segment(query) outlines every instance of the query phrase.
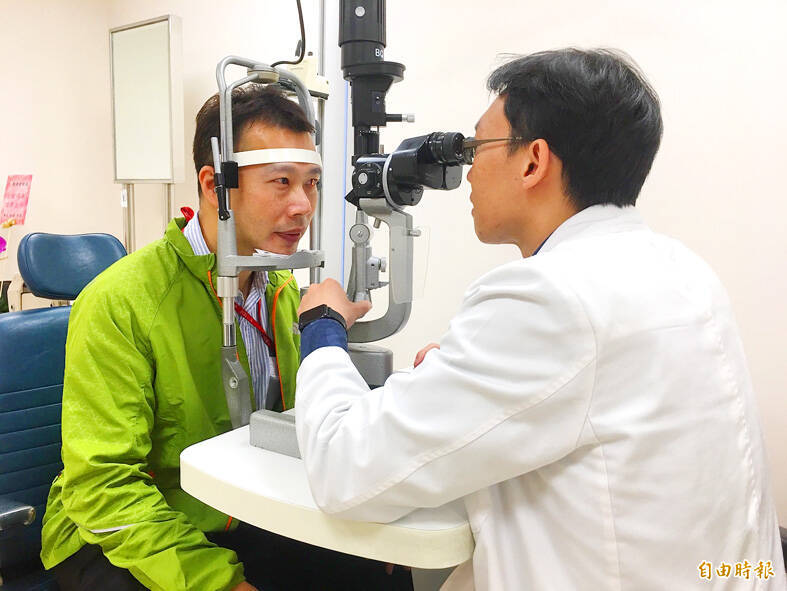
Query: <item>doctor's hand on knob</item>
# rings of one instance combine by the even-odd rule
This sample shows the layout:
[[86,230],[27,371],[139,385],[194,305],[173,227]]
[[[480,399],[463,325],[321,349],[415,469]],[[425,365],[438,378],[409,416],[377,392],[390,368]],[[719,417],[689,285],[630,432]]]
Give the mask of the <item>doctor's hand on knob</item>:
[[325,304],[343,316],[348,330],[356,321],[367,313],[372,307],[371,302],[366,301],[354,302],[350,301],[341,285],[333,279],[328,279],[318,284],[312,284],[302,298],[298,311],[299,315],[315,307]]
[[440,345],[436,343],[431,343],[419,351],[416,355],[414,362],[413,367],[418,367],[423,361],[426,355],[430,350],[435,349],[440,349]]

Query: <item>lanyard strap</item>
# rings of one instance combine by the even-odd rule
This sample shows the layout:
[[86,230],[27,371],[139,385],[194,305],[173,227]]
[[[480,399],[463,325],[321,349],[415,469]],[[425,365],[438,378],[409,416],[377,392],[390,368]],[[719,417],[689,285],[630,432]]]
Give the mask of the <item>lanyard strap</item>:
[[261,323],[261,310],[262,298],[257,303],[257,318],[256,320],[241,306],[236,302],[234,303],[235,310],[240,316],[246,320],[261,333],[264,343],[268,347],[269,353],[272,357],[275,357],[275,350],[274,345],[270,337],[269,337]]
[[[268,348],[271,357],[276,357],[274,342],[270,339],[260,321],[255,320],[245,309],[235,302],[234,307],[235,311],[243,318],[252,324],[261,334],[264,342]],[[223,305],[213,285],[211,271],[207,272],[209,284],[218,302],[220,307]],[[261,306],[264,296],[263,294],[257,304],[257,313],[258,319],[261,319]],[[275,316],[275,305],[278,295],[278,291],[274,300],[274,318]],[[284,284],[289,283],[289,280]],[[279,291],[282,290],[280,286]]]

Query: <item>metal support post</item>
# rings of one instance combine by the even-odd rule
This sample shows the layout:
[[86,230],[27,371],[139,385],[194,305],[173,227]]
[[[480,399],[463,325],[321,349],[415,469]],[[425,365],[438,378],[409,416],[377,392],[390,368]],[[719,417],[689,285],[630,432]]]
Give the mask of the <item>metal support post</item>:
[[123,210],[124,243],[127,253],[132,253],[135,249],[135,208],[134,185],[130,183],[123,184],[121,202]]

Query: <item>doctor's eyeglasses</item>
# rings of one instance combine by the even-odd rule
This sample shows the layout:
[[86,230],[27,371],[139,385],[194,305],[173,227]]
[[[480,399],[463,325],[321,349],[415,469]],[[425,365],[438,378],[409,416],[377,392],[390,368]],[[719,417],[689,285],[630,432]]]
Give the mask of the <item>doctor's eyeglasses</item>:
[[487,143],[504,141],[507,142],[521,141],[525,139],[521,137],[493,138],[483,139],[477,139],[471,136],[464,139],[462,147],[465,164],[472,164],[475,157],[477,147]]

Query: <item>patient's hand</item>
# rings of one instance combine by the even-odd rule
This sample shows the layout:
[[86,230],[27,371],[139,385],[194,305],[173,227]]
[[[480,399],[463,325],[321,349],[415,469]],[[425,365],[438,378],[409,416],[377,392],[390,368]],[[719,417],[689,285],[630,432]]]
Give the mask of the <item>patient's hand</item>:
[[416,367],[422,363],[428,351],[435,349],[439,349],[440,345],[436,343],[431,343],[425,347],[418,352],[415,358],[414,367]]
[[395,564],[389,563],[385,563],[385,568],[386,574],[391,575],[392,575],[394,570],[397,566],[400,568],[404,569],[406,571],[411,571],[411,567],[407,566],[393,565]]
[[232,591],[258,591],[258,589],[252,585],[245,581],[234,587]]
[[299,315],[324,303],[344,317],[348,330],[356,320],[366,314],[371,308],[371,303],[367,301],[351,302],[339,283],[332,279],[328,279],[318,284],[312,284],[302,299],[298,311]]

